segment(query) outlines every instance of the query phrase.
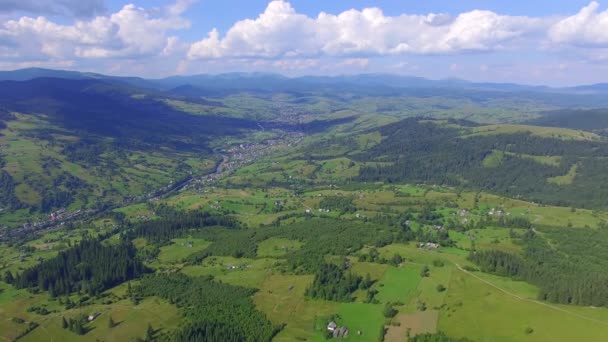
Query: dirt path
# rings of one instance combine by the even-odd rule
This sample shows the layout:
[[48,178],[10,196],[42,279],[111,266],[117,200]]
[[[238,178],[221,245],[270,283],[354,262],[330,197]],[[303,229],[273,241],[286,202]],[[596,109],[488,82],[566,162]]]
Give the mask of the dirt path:
[[597,323],[608,326],[608,322],[585,316],[553,305],[540,301],[520,296],[516,294],[502,288],[462,268],[459,264],[455,263],[456,267],[461,271],[470,276],[475,278],[480,281],[510,296],[520,300],[525,301],[531,302],[558,311],[569,314],[576,317]]

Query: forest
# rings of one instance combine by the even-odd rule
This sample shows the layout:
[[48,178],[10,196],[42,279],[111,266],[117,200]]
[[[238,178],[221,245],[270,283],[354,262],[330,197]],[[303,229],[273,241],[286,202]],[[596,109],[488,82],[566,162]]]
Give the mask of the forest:
[[189,230],[198,230],[205,227],[219,226],[235,228],[239,228],[239,223],[229,216],[223,215],[214,215],[207,212],[199,211],[191,211],[185,212],[176,210],[167,206],[158,206],[155,211],[161,218],[127,225],[128,231],[127,235],[129,238],[142,237],[153,243],[162,244],[166,243],[173,238],[187,234]]
[[147,272],[147,268],[143,265],[141,261],[135,258],[136,250],[130,242],[124,242],[114,245],[106,245],[95,239],[85,239],[80,244],[61,252],[55,257],[40,263],[16,275],[12,275],[12,285],[18,288],[25,288],[42,291],[48,291],[52,297],[63,295],[68,295],[74,292],[83,292],[92,295],[96,295],[109,288],[142,275]]
[[[383,162],[391,164],[361,167],[357,181],[421,182],[471,188],[490,191],[508,196],[528,199],[543,203],[591,208],[604,208],[608,196],[607,177],[602,170],[608,167],[608,143],[600,141],[563,140],[536,136],[528,133],[462,136],[462,129],[444,126],[430,120],[407,119],[378,129],[386,139],[366,151],[353,157],[360,162]],[[570,184],[558,184],[547,181],[551,178],[566,175],[573,166],[577,164],[576,175]],[[560,162],[555,165],[540,162],[523,156],[560,156]],[[501,151],[500,163],[492,168],[484,164],[484,160],[495,151]]]
[[316,298],[335,301],[341,301],[348,302],[354,300],[351,296],[352,293],[359,288],[359,286],[362,281],[362,277],[354,275],[352,272],[346,272],[344,265],[341,267],[334,264],[323,264],[315,274],[315,277],[311,286],[306,289],[306,294],[312,298]]
[[608,275],[606,271],[608,265],[604,246],[608,241],[608,232],[604,229],[596,230],[590,228],[586,229],[550,228],[546,227],[540,231],[547,235],[548,241],[533,234],[529,234],[524,239],[525,247],[523,256],[496,250],[476,251],[470,254],[469,259],[479,265],[482,271],[499,275],[523,280],[539,286],[538,299],[545,300],[555,303],[594,306],[608,306]]
[[209,277],[191,277],[181,274],[161,274],[143,277],[136,291],[140,297],[157,296],[165,299],[179,307],[186,321],[185,326],[175,333],[175,340],[171,338],[174,334],[170,333],[166,336],[166,340],[187,341],[208,341],[212,342],[235,341],[269,341],[281,328],[273,326],[260,311],[256,309],[250,298],[256,290],[230,285],[218,282]]

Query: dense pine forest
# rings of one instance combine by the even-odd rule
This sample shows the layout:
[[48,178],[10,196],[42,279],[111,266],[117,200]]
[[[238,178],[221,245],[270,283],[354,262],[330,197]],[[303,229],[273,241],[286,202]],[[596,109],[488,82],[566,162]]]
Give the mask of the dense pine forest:
[[362,281],[362,277],[354,275],[352,272],[348,272],[343,269],[344,265],[342,267],[332,264],[323,264],[316,273],[313,283],[306,291],[306,292],[310,297],[336,301],[343,301],[347,302],[353,300],[351,294],[358,289]]
[[115,245],[106,245],[95,239],[85,239],[80,244],[62,252],[57,256],[49,260],[44,261],[34,267],[27,269],[15,276],[11,283],[18,288],[26,288],[43,291],[48,291],[51,296],[68,295],[74,292],[83,292],[94,296],[107,289],[144,274],[147,270],[140,260],[135,258],[136,251],[130,242],[121,242]]
[[269,341],[281,328],[273,326],[262,313],[255,309],[250,297],[256,290],[243,288],[217,282],[210,278],[204,277],[191,278],[181,274],[168,274],[144,277],[137,290],[138,295],[142,297],[151,296],[158,296],[167,300],[177,306],[186,320],[185,326],[177,332],[173,340],[169,334],[166,340],[189,341],[208,341],[212,342],[231,341]]

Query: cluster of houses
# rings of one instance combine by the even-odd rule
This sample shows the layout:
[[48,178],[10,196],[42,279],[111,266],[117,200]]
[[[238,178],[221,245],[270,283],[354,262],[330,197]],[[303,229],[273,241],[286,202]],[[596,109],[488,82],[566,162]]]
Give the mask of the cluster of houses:
[[507,215],[507,216],[511,214],[507,212],[502,211],[504,210],[500,210],[493,208],[491,208],[488,213],[488,215],[493,216],[499,217]]
[[440,248],[440,244],[431,242],[421,242],[420,244],[419,242],[418,248],[425,249],[430,249],[428,250],[436,249]]
[[327,326],[327,330],[332,333],[333,338],[344,338],[348,337],[349,332],[347,328],[344,326],[340,327],[339,328],[335,322],[331,321],[332,322],[329,322]]
[[466,209],[462,209],[457,212],[457,215],[461,217],[465,217],[469,215],[471,213]]
[[248,264],[236,265],[230,264],[228,265],[227,266],[228,271],[229,270],[244,269],[249,267],[249,265]]
[[90,209],[71,211],[65,209],[61,209],[48,215],[48,219],[32,222],[24,222],[21,227],[10,229],[6,226],[0,228],[0,240],[3,241],[12,237],[18,237],[33,231],[37,231],[59,226],[63,226],[67,220],[74,219],[78,217],[87,217],[97,212],[96,210]]
[[[330,209],[319,208],[318,211],[319,212],[324,213],[322,212],[329,213],[330,211]],[[307,214],[311,214],[312,212],[312,210],[310,209],[306,209],[305,212]]]

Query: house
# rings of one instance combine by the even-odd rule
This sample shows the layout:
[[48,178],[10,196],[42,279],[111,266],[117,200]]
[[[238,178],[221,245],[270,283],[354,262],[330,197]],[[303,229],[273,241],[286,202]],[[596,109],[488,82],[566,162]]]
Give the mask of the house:
[[102,314],[100,312],[96,312],[93,314],[88,316],[87,320],[89,321],[89,322],[94,320],[95,319]]
[[463,217],[469,215],[469,211],[465,209],[463,209],[458,212],[458,216]]
[[327,330],[332,332],[336,331],[337,327],[337,324],[335,322],[331,321],[327,326]]

